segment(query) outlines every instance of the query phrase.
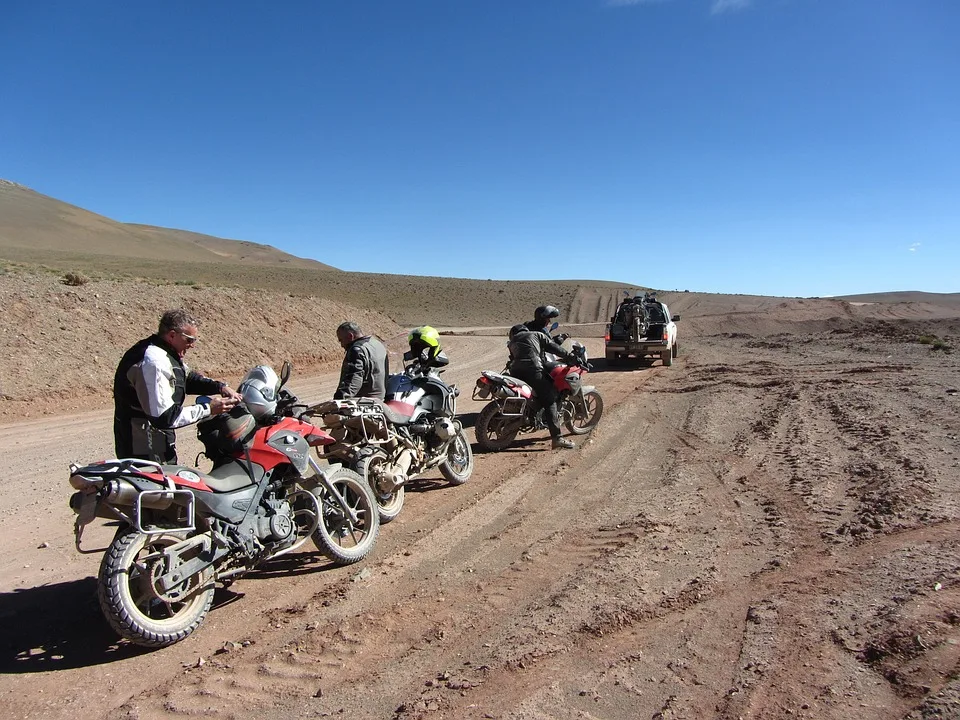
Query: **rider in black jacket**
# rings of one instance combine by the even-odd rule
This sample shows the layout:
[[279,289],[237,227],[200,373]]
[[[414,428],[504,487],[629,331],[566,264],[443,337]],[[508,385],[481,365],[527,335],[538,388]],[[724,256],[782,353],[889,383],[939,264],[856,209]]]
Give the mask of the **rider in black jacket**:
[[346,352],[342,362],[339,382],[333,399],[346,399],[358,397],[368,397],[383,400],[385,396],[386,381],[389,375],[389,361],[387,349],[376,337],[364,334],[355,322],[345,320],[336,330],[338,340]]
[[[208,378],[189,368],[183,360],[185,353],[196,344],[199,321],[183,309],[166,311],[161,318],[157,333],[138,342],[123,355],[115,373],[113,390],[115,406],[114,421],[115,450],[118,458],[139,458],[161,463],[177,464],[177,459],[175,429],[232,409],[241,397],[225,383]],[[187,394],[205,394],[211,396],[194,405],[184,404]]]
[[550,326],[552,321],[559,317],[560,312],[557,308],[551,305],[544,305],[536,308],[533,320],[523,323],[526,328],[530,330],[544,333],[549,335],[548,327]]
[[554,342],[545,332],[530,330],[526,324],[519,324],[511,328],[508,348],[510,353],[509,374],[525,382],[532,386],[539,407],[544,409],[545,420],[551,436],[553,449],[570,449],[574,447],[573,443],[561,437],[557,405],[557,392],[549,373],[544,355],[549,352],[572,364],[576,362],[576,357]]

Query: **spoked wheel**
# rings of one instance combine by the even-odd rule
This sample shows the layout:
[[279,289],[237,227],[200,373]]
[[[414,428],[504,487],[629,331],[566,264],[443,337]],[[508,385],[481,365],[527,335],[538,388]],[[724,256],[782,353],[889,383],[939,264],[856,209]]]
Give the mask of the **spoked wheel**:
[[120,635],[135,644],[147,647],[165,647],[186,638],[199,626],[212,604],[214,589],[211,568],[168,587],[162,580],[168,572],[168,559],[163,549],[182,541],[182,534],[147,535],[130,528],[119,531],[102,559],[98,581],[98,595],[101,608],[111,627]]
[[[360,475],[349,469],[341,467],[328,474],[327,479],[336,492],[336,496],[322,483],[313,491],[319,500],[322,510],[319,524],[313,535],[313,539],[319,550],[336,564],[345,565],[360,561],[373,549],[379,530],[379,513],[377,503],[370,488]],[[355,521],[348,510],[355,516]]]
[[487,451],[498,451],[507,448],[516,438],[519,431],[520,423],[519,418],[507,418],[501,414],[499,406],[496,402],[490,402],[482,409],[477,418],[475,426],[476,437],[479,445]]
[[468,481],[472,474],[474,461],[472,449],[462,428],[448,446],[446,459],[440,464],[440,470],[445,479],[454,485],[460,485]]
[[[583,394],[583,407],[579,408],[569,397],[564,402],[564,418],[566,427],[571,433],[581,435],[591,432],[599,422],[603,411],[603,400],[600,394],[594,389]],[[571,411],[568,416],[567,410]]]
[[362,457],[355,466],[357,473],[361,475],[367,483],[376,499],[380,524],[387,524],[398,516],[404,504],[405,492],[403,485],[388,493],[381,492],[378,486],[379,475],[378,471],[379,467],[390,462],[384,455],[378,453]]

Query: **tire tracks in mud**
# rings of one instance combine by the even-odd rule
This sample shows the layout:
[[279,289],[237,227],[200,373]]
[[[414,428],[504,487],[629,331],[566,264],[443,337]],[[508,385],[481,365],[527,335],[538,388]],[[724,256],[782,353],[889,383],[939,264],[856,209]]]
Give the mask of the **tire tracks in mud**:
[[[275,628],[266,648],[264,638],[258,639],[256,652],[242,651],[243,663],[231,659],[227,676],[212,670],[193,672],[206,678],[199,687],[168,684],[160,693],[134,700],[137,717],[210,713],[210,697],[221,707],[213,716],[225,718],[247,710],[257,700],[277,714],[276,697],[302,696],[322,678],[311,668],[322,668],[323,704],[335,704],[341,694],[364,693],[379,697],[414,695],[450,654],[450,641],[466,630],[481,637],[502,622],[489,608],[516,612],[528,596],[538,597],[522,575],[523,565],[539,555],[538,546],[557,542],[556,518],[544,517],[542,506],[533,496],[552,493],[536,487],[563,474],[567,482],[578,479],[579,465],[571,466],[574,456],[518,450],[494,456],[478,456],[478,473],[491,474],[483,469],[484,459],[493,460],[504,476],[447,519],[437,522],[401,551],[373,560],[374,574],[357,584],[339,583],[332,599],[329,591],[290,611],[278,624],[298,625],[296,629]],[[401,682],[392,674],[378,684],[378,667],[399,663],[405,668]],[[576,505],[561,504],[567,514],[577,514],[597,499],[582,496]],[[243,707],[230,704],[235,686],[243,687]],[[358,657],[349,637],[362,636],[363,658]],[[369,714],[379,718],[393,709],[384,707]],[[596,531],[601,547],[607,542],[604,531]],[[573,455],[595,453],[592,444]],[[580,552],[567,562],[579,562]]]
[[[250,600],[267,597],[263,588],[251,593],[246,613],[215,612],[201,631],[253,642],[171,671],[154,688],[138,693],[119,710],[122,717],[139,718],[337,715],[378,718],[499,717],[503,718],[780,717],[841,718],[863,715],[899,719],[922,701],[940,702],[953,688],[942,669],[957,668],[958,547],[956,507],[943,500],[955,491],[934,451],[911,448],[907,431],[922,413],[944,443],[952,436],[948,409],[929,411],[935,380],[920,375],[916,386],[889,399],[906,364],[880,360],[881,354],[837,362],[828,343],[814,353],[776,347],[743,347],[752,338],[713,338],[687,343],[674,367],[599,373],[592,377],[606,399],[605,418],[590,439],[568,454],[546,451],[542,438],[497,455],[478,454],[474,480],[461,488],[410,492],[407,510],[385,530],[374,556],[362,567],[294,578],[262,615]],[[893,513],[879,515],[879,528],[863,522],[880,497],[890,498]],[[210,642],[190,639],[167,654],[179,659]],[[870,475],[856,474],[867,461],[877,464]],[[482,406],[465,399],[460,410],[470,412]],[[470,373],[449,376],[468,384]]]
[[[594,686],[577,694],[591,698],[580,710],[586,713],[603,701],[599,715],[615,718],[617,704],[628,701],[622,687],[639,697],[672,678],[645,674],[657,669],[649,666],[637,674],[624,668],[644,665],[639,637],[648,626],[653,634],[670,624],[688,631],[684,644],[671,649],[668,668],[687,694],[667,694],[658,712],[684,707],[691,716],[741,717],[764,709],[768,712],[795,692],[810,685],[808,676],[819,675],[818,709],[812,717],[849,717],[858,713],[859,699],[879,693],[885,700],[874,699],[875,706],[896,709],[896,717],[912,708],[908,698],[924,692],[907,681],[896,656],[883,668],[871,657],[905,637],[913,644],[910,669],[923,678],[925,689],[949,693],[951,686],[931,668],[957,668],[956,605],[956,521],[874,535],[843,548],[829,542],[810,520],[816,513],[792,484],[778,481],[778,474],[763,467],[767,453],[760,451],[760,465],[739,457],[745,454],[742,435],[733,446],[740,451],[726,456],[726,470],[718,479],[728,476],[748,488],[769,530],[769,564],[751,575],[748,582],[717,583],[700,606],[682,602],[680,613],[624,622],[623,629],[603,627],[604,658],[612,658],[608,670],[597,671]],[[891,620],[885,634],[863,651],[839,652],[836,641],[843,606],[862,608],[872,602],[844,603],[841,596],[865,574],[884,575],[883,559],[905,552],[927,553],[946,541],[952,543],[905,595],[922,599],[921,619],[905,622],[912,628],[926,628],[931,651],[924,659],[916,649],[923,641]],[[528,685],[535,690],[516,717],[561,716],[562,708],[578,703],[576,697],[544,681],[565,673],[549,671]],[[706,633],[689,631],[698,616],[740,627],[741,640],[734,653],[723,654],[723,644],[703,640]],[[700,712],[690,712],[696,706],[696,687],[706,684],[694,669],[718,660],[729,664],[730,688],[712,688],[701,701]],[[809,624],[807,604],[825,604],[824,615],[833,618],[837,626]],[[578,657],[566,657],[556,662],[581,668],[590,653],[589,647]],[[824,658],[832,653],[834,662],[846,671],[840,682]],[[951,586],[940,595],[932,591],[938,578]],[[733,501],[739,506],[746,505],[744,495],[738,492]],[[883,618],[891,611],[888,604],[874,614]],[[763,424],[750,429],[764,440]],[[810,708],[812,703],[796,700],[796,709]],[[723,699],[711,707],[710,697]],[[535,713],[545,706],[549,708],[542,716]],[[705,595],[698,586],[697,600]],[[693,448],[695,440],[682,443]]]

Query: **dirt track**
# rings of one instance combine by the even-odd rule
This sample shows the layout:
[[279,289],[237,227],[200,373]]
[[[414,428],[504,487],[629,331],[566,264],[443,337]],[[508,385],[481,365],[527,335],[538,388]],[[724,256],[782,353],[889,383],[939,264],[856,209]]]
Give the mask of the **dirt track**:
[[[936,352],[887,327],[756,337],[727,328],[726,334],[687,338],[675,366],[606,371],[601,359],[593,376],[607,407],[600,428],[573,452],[551,452],[542,437],[500,454],[478,454],[474,477],[462,487],[448,487],[437,473],[414,487],[398,520],[383,528],[375,553],[362,565],[336,569],[312,552],[284,558],[224,591],[199,632],[172,648],[147,653],[116,642],[96,606],[94,579],[100,555],[78,555],[73,548],[66,468],[69,461],[110,455],[109,415],[102,412],[0,427],[4,474],[0,482],[0,536],[8,550],[0,564],[0,616],[5,624],[0,682],[3,717],[278,718],[338,716],[360,718],[960,718],[960,374],[960,356]],[[468,397],[479,370],[501,368],[503,337],[445,337],[453,379],[464,389],[460,409],[469,424],[480,407]],[[295,378],[291,387],[307,400],[330,396],[334,377]],[[91,546],[110,537],[103,529],[84,538]],[[591,339],[588,350],[602,358],[602,340]]]

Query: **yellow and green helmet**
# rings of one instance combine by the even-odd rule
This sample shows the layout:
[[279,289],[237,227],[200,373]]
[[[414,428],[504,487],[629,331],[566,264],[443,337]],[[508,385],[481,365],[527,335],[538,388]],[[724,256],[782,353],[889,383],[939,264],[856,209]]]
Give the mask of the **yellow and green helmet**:
[[418,356],[423,350],[428,349],[429,351],[428,357],[433,358],[441,351],[439,332],[433,327],[428,325],[415,328],[408,334],[408,343],[412,352]]

